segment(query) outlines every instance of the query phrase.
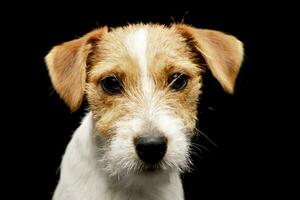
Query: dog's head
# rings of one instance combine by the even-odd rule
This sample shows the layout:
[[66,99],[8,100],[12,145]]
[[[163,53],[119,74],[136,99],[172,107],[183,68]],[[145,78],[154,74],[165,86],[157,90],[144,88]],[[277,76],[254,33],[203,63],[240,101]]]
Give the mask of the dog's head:
[[234,37],[218,31],[199,29],[183,24],[175,24],[169,27],[158,25],[148,25],[138,24],[109,30],[105,27],[93,31],[78,39],[67,42],[53,48],[46,58],[47,64],[53,85],[57,92],[74,112],[79,107],[85,95],[93,115],[95,130],[104,142],[101,148],[102,156],[100,161],[109,175],[116,175],[150,173],[160,171],[182,170],[187,168],[189,159],[189,140],[194,131],[197,118],[197,106],[202,84],[201,74],[204,68],[210,70],[226,91],[232,94],[237,75],[242,61],[243,53],[242,43]]

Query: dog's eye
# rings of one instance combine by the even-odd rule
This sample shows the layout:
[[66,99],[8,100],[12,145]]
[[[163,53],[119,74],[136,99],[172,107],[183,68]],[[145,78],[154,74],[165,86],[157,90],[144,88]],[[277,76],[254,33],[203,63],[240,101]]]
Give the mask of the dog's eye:
[[169,78],[168,82],[170,86],[170,88],[176,91],[177,91],[181,90],[185,88],[187,84],[187,76],[181,73],[175,73],[173,74],[169,77]]
[[121,93],[122,88],[122,84],[118,79],[118,78],[114,76],[110,76],[105,78],[101,81],[101,85],[104,91],[111,95],[117,94]]

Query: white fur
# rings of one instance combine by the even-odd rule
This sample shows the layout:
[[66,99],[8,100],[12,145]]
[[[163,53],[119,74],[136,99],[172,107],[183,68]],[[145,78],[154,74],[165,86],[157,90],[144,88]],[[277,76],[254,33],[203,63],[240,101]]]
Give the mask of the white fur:
[[149,68],[147,60],[147,52],[148,40],[147,38],[148,34],[148,30],[145,28],[141,28],[131,33],[127,36],[126,45],[129,53],[133,59],[137,60],[137,63],[140,70],[140,74],[142,90],[143,95],[145,99],[144,99],[146,104],[147,103],[151,102],[151,98],[153,93],[154,84],[153,81],[150,76],[149,72]]
[[[182,121],[168,105],[160,99],[164,93],[155,90],[153,78],[149,72],[149,67],[147,63],[147,28],[142,28],[129,33],[125,41],[126,46],[130,56],[135,60],[139,67],[141,80],[141,91],[138,97],[138,101],[128,101],[126,106],[131,110],[131,114],[122,118],[114,123],[112,127],[115,133],[110,140],[101,137],[101,135],[94,130],[94,122],[91,112],[86,116],[81,125],[76,131],[71,141],[68,146],[62,162],[60,180],[54,195],[54,200],[183,200],[184,196],[179,174],[182,170],[187,168],[188,162],[189,139],[184,132],[184,125]],[[163,159],[159,165],[159,169],[153,172],[149,172],[141,171],[144,165],[135,152],[134,137],[144,134],[157,134],[160,133],[168,139],[167,151]]]
[[146,28],[141,28],[137,30],[128,34],[126,42],[126,45],[129,53],[133,58],[137,59],[139,66],[145,70],[142,71],[146,72],[147,70],[147,54],[146,56],[147,48],[147,36],[148,32]]
[[132,112],[133,116],[129,119],[125,118],[115,123],[117,137],[113,138],[111,148],[112,149],[110,154],[104,157],[109,165],[106,170],[113,174],[119,176],[125,171],[139,168],[141,164],[134,150],[133,137],[138,134],[157,134],[157,132],[163,133],[168,138],[168,147],[163,164],[164,169],[175,168],[180,171],[188,166],[188,156],[189,142],[183,130],[184,126],[182,122],[172,109],[167,106],[161,99],[161,96],[165,94],[155,90],[154,80],[150,72],[150,67],[147,62],[148,32],[147,28],[144,27],[129,33],[126,39],[126,46],[131,57],[136,60],[140,71],[140,83],[142,90],[139,99],[139,105],[131,105],[136,103],[128,102],[128,106]]
[[131,177],[128,179],[135,183],[134,185],[130,184],[126,185],[127,182],[110,179],[102,168],[101,164],[98,160],[102,155],[98,148],[102,145],[103,139],[96,136],[93,127],[93,121],[92,114],[89,112],[82,122],[81,126],[76,130],[67,148],[62,162],[60,180],[54,195],[53,200],[157,200],[183,200],[183,191],[179,175],[175,171],[168,174],[155,173],[150,175],[142,174],[140,177],[136,175]]

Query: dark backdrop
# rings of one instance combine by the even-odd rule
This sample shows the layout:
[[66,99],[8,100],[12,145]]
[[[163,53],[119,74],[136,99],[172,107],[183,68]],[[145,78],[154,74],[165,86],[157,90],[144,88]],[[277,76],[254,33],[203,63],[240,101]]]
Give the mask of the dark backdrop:
[[5,159],[3,171],[5,190],[9,191],[10,199],[50,199],[58,179],[58,168],[65,148],[84,113],[84,106],[78,112],[72,113],[53,91],[43,58],[53,45],[76,38],[97,27],[107,25],[113,27],[138,22],[156,22],[166,24],[183,21],[198,27],[220,30],[236,36],[244,43],[245,51],[244,63],[237,81],[236,92],[233,96],[225,94],[210,74],[206,74],[204,92],[199,110],[199,127],[216,145],[203,136],[195,137],[195,142],[202,146],[193,157],[196,170],[183,175],[186,199],[225,199],[266,198],[283,194],[290,195],[283,190],[285,173],[281,166],[286,156],[280,149],[280,145],[275,144],[275,140],[280,139],[278,118],[279,109],[273,95],[282,90],[281,84],[274,86],[269,73],[277,70],[277,65],[272,60],[280,59],[280,54],[273,54],[274,42],[278,42],[277,33],[288,25],[284,19],[277,16],[278,12],[273,5],[265,5],[241,2],[237,4],[219,3],[215,2],[207,3],[171,2],[164,5],[160,2],[144,2],[132,4],[116,2],[109,6],[101,3],[73,3],[63,6],[59,3],[49,2],[38,5],[17,4],[9,6],[8,13],[1,15],[1,21],[5,27],[2,31],[4,48],[1,77],[3,108],[5,118],[4,125],[8,127],[2,134],[2,154]]

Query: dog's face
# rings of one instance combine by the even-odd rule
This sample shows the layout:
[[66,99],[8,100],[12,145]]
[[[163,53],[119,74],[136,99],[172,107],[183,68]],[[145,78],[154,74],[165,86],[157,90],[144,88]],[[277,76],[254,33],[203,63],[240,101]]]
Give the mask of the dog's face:
[[100,149],[102,154],[100,162],[108,174],[112,176],[123,176],[127,174],[153,173],[160,171],[184,170],[188,167],[189,155],[189,141],[194,131],[197,118],[197,107],[199,96],[201,92],[201,72],[205,69],[209,69],[222,85],[225,90],[233,93],[234,83],[242,61],[243,53],[242,45],[236,38],[217,31],[203,30],[184,25],[175,25],[168,27],[157,25],[143,25],[139,24],[110,30],[103,28],[91,32],[81,38],[63,44],[54,48],[46,58],[47,64],[54,87],[74,112],[79,106],[85,94],[93,114],[95,129],[102,142]]

